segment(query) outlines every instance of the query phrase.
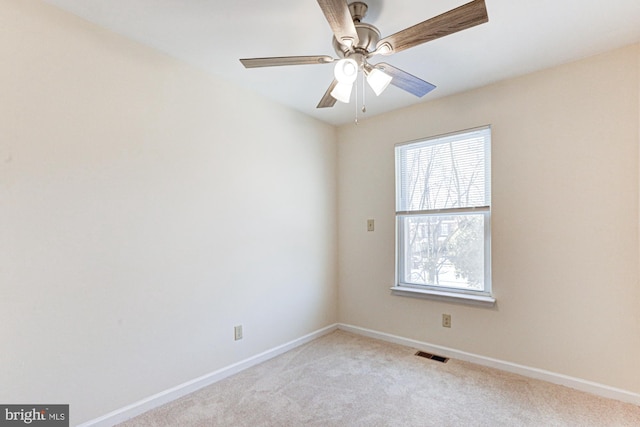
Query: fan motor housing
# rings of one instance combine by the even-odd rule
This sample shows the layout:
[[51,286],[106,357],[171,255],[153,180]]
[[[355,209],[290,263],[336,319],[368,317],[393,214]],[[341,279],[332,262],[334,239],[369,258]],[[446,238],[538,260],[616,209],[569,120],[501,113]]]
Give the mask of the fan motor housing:
[[333,39],[333,46],[336,53],[340,58],[344,58],[355,52],[366,55],[375,49],[380,37],[380,31],[374,26],[366,23],[356,22],[355,25],[359,40],[357,44],[351,47],[340,44],[334,36]]

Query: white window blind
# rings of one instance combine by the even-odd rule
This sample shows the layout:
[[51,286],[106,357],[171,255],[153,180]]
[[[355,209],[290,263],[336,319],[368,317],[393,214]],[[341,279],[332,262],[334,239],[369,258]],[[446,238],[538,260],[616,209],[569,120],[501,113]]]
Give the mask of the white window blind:
[[396,146],[397,178],[397,202],[396,211],[403,212],[490,206],[491,197],[490,188],[490,128],[484,128],[465,133],[448,135],[402,145]]

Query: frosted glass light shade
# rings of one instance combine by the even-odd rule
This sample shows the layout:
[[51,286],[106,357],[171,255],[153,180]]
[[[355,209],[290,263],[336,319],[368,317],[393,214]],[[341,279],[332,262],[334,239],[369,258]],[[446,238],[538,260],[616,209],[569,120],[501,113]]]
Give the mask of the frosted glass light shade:
[[338,61],[334,69],[334,74],[337,81],[341,83],[347,83],[351,84],[356,80],[358,71],[358,65],[355,60],[349,58],[345,58]]
[[349,103],[352,90],[353,86],[353,82],[349,83],[338,82],[338,83],[330,93],[332,97],[341,102],[345,103]]
[[374,68],[367,74],[367,82],[377,96],[379,96],[388,86],[392,80],[392,77],[378,69]]

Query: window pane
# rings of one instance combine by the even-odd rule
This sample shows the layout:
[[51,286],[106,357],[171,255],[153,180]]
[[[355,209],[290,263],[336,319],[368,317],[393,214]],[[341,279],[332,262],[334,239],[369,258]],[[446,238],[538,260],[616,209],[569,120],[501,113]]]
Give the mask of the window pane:
[[405,284],[426,285],[480,291],[484,290],[484,251],[485,247],[484,232],[485,215],[480,214],[404,216],[398,217],[399,223],[401,251],[405,258],[400,257],[399,276],[400,282]]

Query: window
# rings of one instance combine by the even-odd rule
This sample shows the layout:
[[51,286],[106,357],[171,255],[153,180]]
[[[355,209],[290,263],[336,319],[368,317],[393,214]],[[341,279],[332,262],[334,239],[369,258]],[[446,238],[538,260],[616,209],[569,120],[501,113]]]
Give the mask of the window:
[[397,145],[395,149],[396,167],[397,282],[393,289],[445,297],[473,299],[482,302],[496,302],[491,296],[490,223],[491,207],[490,126]]

